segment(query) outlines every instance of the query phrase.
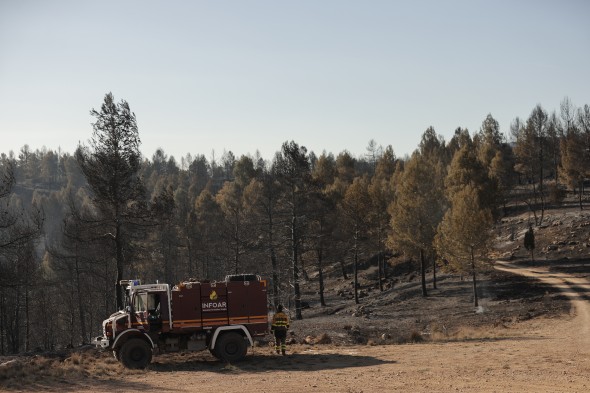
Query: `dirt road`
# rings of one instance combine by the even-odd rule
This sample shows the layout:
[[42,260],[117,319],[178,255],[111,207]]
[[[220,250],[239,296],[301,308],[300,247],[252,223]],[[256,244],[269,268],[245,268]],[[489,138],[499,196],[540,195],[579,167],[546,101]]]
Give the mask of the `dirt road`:
[[590,392],[590,283],[585,278],[563,273],[555,273],[539,268],[525,268],[499,261],[497,268],[533,277],[559,287],[572,301],[571,316],[558,319],[536,319],[517,324],[515,328],[498,327],[492,331],[475,333],[458,341],[384,346],[357,346],[353,347],[325,346],[290,346],[290,355],[285,357],[273,355],[270,348],[255,348],[245,362],[234,365],[224,365],[204,355],[191,355],[171,368],[165,357],[159,359],[146,371],[133,373],[122,380],[78,385],[71,390],[87,389],[94,391],[155,391],[178,392],[211,391],[236,392],[371,392],[379,391],[432,392]]

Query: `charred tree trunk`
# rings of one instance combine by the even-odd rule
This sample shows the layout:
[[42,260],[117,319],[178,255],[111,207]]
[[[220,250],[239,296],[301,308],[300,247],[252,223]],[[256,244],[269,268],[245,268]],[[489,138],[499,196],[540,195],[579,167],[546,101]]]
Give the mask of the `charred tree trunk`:
[[80,328],[80,332],[82,340],[82,344],[85,344],[87,339],[87,335],[85,323],[85,311],[81,285],[81,274],[79,264],[78,256],[77,252],[75,258],[76,280],[76,287],[78,304],[79,318]]
[[[275,247],[274,246],[274,228],[273,211],[269,206],[266,210],[268,221],[268,234],[269,244],[270,258],[272,270],[272,276],[273,286],[272,291],[273,299],[273,303],[276,309],[280,303],[279,294],[279,283],[278,264]],[[269,200],[268,206],[272,205]]]
[[583,210],[583,190],[583,181],[584,180],[580,181],[579,190],[579,204],[580,210]]
[[355,303],[359,305],[358,290],[358,244],[357,240],[358,236],[358,230],[355,230],[354,241],[354,279],[353,283],[354,287],[354,295]]
[[302,276],[305,281],[309,281],[309,277],[305,268],[305,264],[304,260],[303,255],[305,252],[305,246],[303,238],[301,241],[301,249],[299,253],[300,263]]
[[186,243],[188,260],[188,273],[189,277],[193,277],[193,259],[191,242],[189,237],[187,235],[186,239]]
[[422,296],[425,297],[427,296],[426,279],[426,264],[423,249],[420,249],[420,266],[421,278]]
[[234,274],[239,274],[239,264],[240,242],[240,237],[239,233],[240,223],[239,217],[236,217],[234,229],[234,240],[235,244],[234,255]]
[[381,238],[382,236],[382,228],[383,227],[379,226],[379,233],[377,241],[378,243],[377,263],[377,273],[379,280],[379,291],[383,292],[383,275],[385,268],[384,270],[383,261],[384,257],[383,248],[382,244],[383,242]]
[[348,275],[347,277],[346,269],[343,258],[340,258],[340,264],[342,275],[344,280],[348,280]]
[[475,264],[474,253],[473,248],[471,248],[471,266],[472,274],[473,286],[474,306],[478,308],[478,298],[477,290],[476,269]]
[[436,259],[434,256],[432,259],[433,278],[433,289],[437,289],[437,285],[436,268]]
[[326,306],[324,294],[324,290],[323,265],[323,252],[321,244],[317,251],[318,259],[318,268],[319,288],[320,302],[321,306]]
[[117,309],[119,310],[123,309],[124,304],[123,297],[122,288],[120,283],[123,278],[123,269],[124,265],[123,258],[124,257],[123,250],[122,231],[120,218],[117,219],[116,228],[115,240],[116,246],[116,280],[115,284],[116,294]]
[[277,261],[276,254],[274,247],[271,242],[270,252],[270,256],[272,269],[273,287],[272,289],[273,293],[273,303],[276,309],[280,303],[279,298],[279,286],[278,269],[278,265]]
[[294,211],[293,213],[291,223],[291,228],[292,256],[292,260],[293,282],[296,317],[297,321],[302,319],[301,305],[300,290],[299,284],[298,253],[298,247],[297,220]]
[[0,354],[4,355],[5,353],[5,339],[4,341],[5,333],[5,309],[4,304],[5,302],[4,289],[1,285],[0,288]]
[[[24,342],[24,352],[28,352],[30,348],[30,323],[29,296],[29,286],[27,282],[25,282],[25,330],[24,335],[25,333]],[[28,266],[28,262],[27,260],[27,264]]]

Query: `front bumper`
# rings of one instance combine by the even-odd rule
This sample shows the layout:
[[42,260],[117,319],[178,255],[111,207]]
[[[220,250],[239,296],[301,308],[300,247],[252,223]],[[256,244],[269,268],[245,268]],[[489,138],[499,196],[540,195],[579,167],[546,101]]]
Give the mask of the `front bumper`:
[[110,347],[110,343],[108,339],[103,336],[98,336],[91,340],[91,344],[96,345],[94,346],[99,347],[102,349],[106,349]]

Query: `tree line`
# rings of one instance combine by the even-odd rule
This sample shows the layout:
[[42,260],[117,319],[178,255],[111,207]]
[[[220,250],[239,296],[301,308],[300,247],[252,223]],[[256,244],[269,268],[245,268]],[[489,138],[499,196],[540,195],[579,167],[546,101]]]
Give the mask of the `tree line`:
[[435,288],[437,269],[468,275],[473,279],[474,302],[477,306],[477,271],[487,260],[494,222],[516,204],[530,209],[535,225],[541,225],[547,205],[560,202],[567,190],[577,193],[580,210],[584,208],[584,181],[590,173],[590,106],[576,107],[565,97],[558,112],[549,114],[538,104],[524,122],[516,117],[507,136],[501,132],[498,122],[489,114],[475,133],[458,127],[448,142],[430,126],[422,135],[417,149],[408,157],[397,157],[391,144],[383,148],[371,139],[363,156],[355,157],[348,152],[315,154],[294,141],[286,141],[272,159],[226,152],[219,158],[188,154],[179,161],[159,148],[149,160],[140,154],[140,136],[135,116],[126,100],[116,101],[109,92],[98,110],[92,110],[93,131],[87,143],[79,145],[74,154],[45,149],[32,151],[28,146],[0,157],[0,350],[2,354],[79,345],[102,333],[100,322],[125,303],[119,281],[130,277],[173,284],[189,278],[223,280],[226,274],[255,273],[270,278],[269,300],[290,306],[295,318],[302,318],[301,282],[312,277],[317,286],[318,299],[310,299],[325,307],[324,282],[327,271],[352,281],[355,303],[359,303],[358,269],[374,263],[378,277],[374,285],[381,290],[394,254],[415,262],[420,271],[422,294],[427,297],[426,273],[432,274],[432,284]]

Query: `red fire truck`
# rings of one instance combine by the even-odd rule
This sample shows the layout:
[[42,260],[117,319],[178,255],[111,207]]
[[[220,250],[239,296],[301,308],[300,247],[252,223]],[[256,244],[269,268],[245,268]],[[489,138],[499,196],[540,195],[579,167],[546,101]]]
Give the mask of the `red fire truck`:
[[167,284],[151,284],[143,285],[137,280],[126,280],[121,283],[126,286],[127,306],[103,321],[103,335],[95,338],[92,343],[101,348],[112,350],[115,357],[127,368],[145,368],[151,361],[153,352],[197,351],[208,349],[216,358],[229,362],[235,362],[243,359],[246,355],[248,346],[253,346],[253,337],[267,335],[268,327],[267,282],[256,275],[245,274],[228,276],[222,282],[206,282],[190,281],[182,282],[172,288]]

